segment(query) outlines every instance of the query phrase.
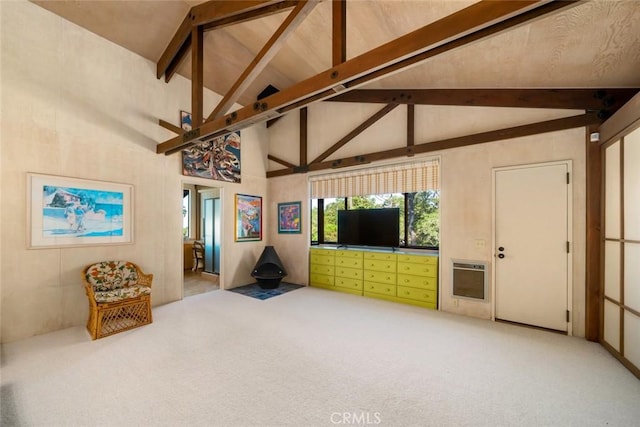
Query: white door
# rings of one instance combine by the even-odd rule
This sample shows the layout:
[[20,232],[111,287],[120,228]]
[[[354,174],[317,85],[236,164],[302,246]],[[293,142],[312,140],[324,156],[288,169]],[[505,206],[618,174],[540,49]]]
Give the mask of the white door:
[[521,167],[498,169],[494,171],[495,196],[494,200],[495,206],[494,228],[495,232],[495,318],[562,331],[568,331],[569,271],[570,224],[569,219],[570,205],[569,162],[551,164],[531,165]]

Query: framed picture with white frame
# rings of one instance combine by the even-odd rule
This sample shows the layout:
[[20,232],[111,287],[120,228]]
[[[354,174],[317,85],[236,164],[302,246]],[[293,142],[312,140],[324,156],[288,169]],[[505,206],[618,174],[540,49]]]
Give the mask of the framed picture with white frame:
[[133,244],[133,186],[128,184],[32,173],[27,173],[28,249],[43,248],[109,245]]

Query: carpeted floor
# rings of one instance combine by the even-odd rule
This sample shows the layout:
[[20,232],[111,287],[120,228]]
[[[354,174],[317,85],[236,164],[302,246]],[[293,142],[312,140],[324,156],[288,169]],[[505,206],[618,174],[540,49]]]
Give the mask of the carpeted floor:
[[85,328],[80,326],[2,345],[0,426],[211,426],[215,427],[376,425],[383,427],[438,426],[637,426],[640,419],[640,381],[599,345],[582,339],[501,323],[497,323],[314,288],[305,287],[264,302],[226,291],[208,292],[153,309],[154,324],[91,342]]
[[265,300],[275,296],[281,295],[290,291],[304,287],[301,285],[294,284],[283,282],[282,281],[276,289],[263,289],[256,283],[251,284],[229,289],[229,291],[237,293],[261,300]]

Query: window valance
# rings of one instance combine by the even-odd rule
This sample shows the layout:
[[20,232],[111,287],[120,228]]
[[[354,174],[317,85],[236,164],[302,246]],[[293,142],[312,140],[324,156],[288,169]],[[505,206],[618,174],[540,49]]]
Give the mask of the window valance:
[[311,189],[311,198],[328,198],[358,196],[374,194],[405,193],[432,190],[439,190],[439,158],[433,158],[416,162],[398,164],[361,169],[331,174],[313,176],[309,178]]

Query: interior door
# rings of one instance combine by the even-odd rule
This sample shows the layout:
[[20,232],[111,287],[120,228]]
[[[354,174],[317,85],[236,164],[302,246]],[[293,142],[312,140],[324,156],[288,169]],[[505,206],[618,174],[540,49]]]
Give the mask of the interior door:
[[495,208],[495,318],[562,331],[568,331],[569,258],[570,239],[569,220],[570,193],[569,176],[569,163],[556,163],[494,170],[495,196],[494,200]]
[[220,273],[220,264],[221,242],[221,202],[220,198],[214,198],[213,201],[213,209],[214,221],[213,225],[214,229],[213,236],[213,273],[218,274]]
[[204,199],[203,229],[203,233],[205,249],[204,260],[204,272],[214,273],[214,227],[215,219],[214,198]]

